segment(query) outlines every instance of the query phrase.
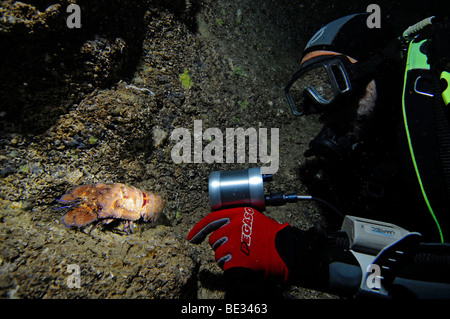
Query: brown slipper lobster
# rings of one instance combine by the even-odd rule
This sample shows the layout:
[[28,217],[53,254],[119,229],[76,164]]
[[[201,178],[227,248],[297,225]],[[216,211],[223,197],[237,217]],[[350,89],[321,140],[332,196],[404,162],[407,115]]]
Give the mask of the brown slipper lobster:
[[132,231],[132,223],[142,217],[145,222],[149,221],[153,222],[158,218],[162,211],[164,206],[164,200],[159,196],[155,194],[143,191],[137,188],[119,183],[110,184],[100,183],[94,183],[77,187],[69,191],[57,201],[66,205],[60,208],[67,208],[71,209],[62,217],[62,223],[68,228],[73,227],[80,228],[96,221],[98,222],[91,228],[90,232],[99,224],[107,224],[118,219],[125,220],[124,231],[129,235]]

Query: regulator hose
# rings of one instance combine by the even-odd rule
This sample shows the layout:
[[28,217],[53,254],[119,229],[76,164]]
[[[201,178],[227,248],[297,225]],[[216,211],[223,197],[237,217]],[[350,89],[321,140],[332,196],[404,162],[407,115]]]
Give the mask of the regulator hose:
[[416,33],[422,30],[427,26],[432,24],[432,21],[435,16],[431,16],[431,17],[426,18],[415,24],[409,27],[403,32],[402,37],[403,39],[407,40],[414,36]]

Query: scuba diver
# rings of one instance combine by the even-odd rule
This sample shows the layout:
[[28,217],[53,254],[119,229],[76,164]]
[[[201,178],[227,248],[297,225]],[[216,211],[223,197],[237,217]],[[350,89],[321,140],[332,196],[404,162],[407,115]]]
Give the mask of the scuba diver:
[[[322,172],[326,178],[305,178],[312,192],[323,198],[280,194],[264,195],[262,185],[267,176],[263,176],[257,168],[231,173],[215,173],[210,176],[209,189],[213,212],[198,222],[186,237],[191,243],[199,244],[208,236],[218,264],[226,274],[241,274],[240,279],[255,273],[266,279],[349,297],[387,297],[450,298],[450,246],[447,242],[450,237],[450,70],[450,20],[429,18],[410,27],[398,38],[389,27],[369,29],[366,24],[368,13],[347,15],[326,25],[308,41],[302,56],[300,69],[288,84],[285,93],[293,114],[301,116],[320,112],[324,127],[310,143],[304,156],[314,158],[310,171]],[[317,225],[306,231],[292,226],[288,223],[280,224],[261,213],[267,205],[278,205],[303,199],[316,199],[328,206],[331,220],[341,223],[341,229]],[[213,205],[213,200],[226,202],[228,197],[233,197],[229,205]]]

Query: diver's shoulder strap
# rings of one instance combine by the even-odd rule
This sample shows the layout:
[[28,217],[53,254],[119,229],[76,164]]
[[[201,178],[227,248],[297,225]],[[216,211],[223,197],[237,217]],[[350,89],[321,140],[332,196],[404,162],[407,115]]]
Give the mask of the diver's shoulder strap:
[[362,61],[359,61],[350,65],[346,68],[351,78],[360,78],[368,75],[373,76],[378,70],[380,66],[390,60],[396,60],[400,57],[401,49],[401,43],[398,38],[390,40],[386,47],[376,54]]
[[450,128],[448,113],[444,108],[439,87],[439,81],[436,75],[437,63],[430,64],[431,61],[437,61],[433,42],[437,41],[432,37],[418,37],[412,40],[409,44],[405,69],[402,103],[402,112],[405,134],[412,164],[423,199],[432,220],[438,232],[441,242],[444,242],[444,226],[448,228],[450,224],[450,216],[448,212],[450,205]]

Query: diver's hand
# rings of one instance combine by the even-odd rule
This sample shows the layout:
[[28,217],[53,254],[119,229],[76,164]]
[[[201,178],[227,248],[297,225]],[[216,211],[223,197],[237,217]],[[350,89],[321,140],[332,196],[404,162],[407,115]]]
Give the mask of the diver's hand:
[[278,253],[275,241],[276,234],[281,230],[290,225],[288,223],[280,224],[252,208],[246,207],[240,207],[238,208],[228,209],[211,213],[197,223],[189,233],[187,238],[191,243],[199,244],[211,233],[209,240],[210,245],[215,252],[215,258],[219,266],[225,271],[231,268],[236,268],[241,267],[264,273],[265,277],[270,277],[280,279],[286,281],[289,275],[288,268]]

